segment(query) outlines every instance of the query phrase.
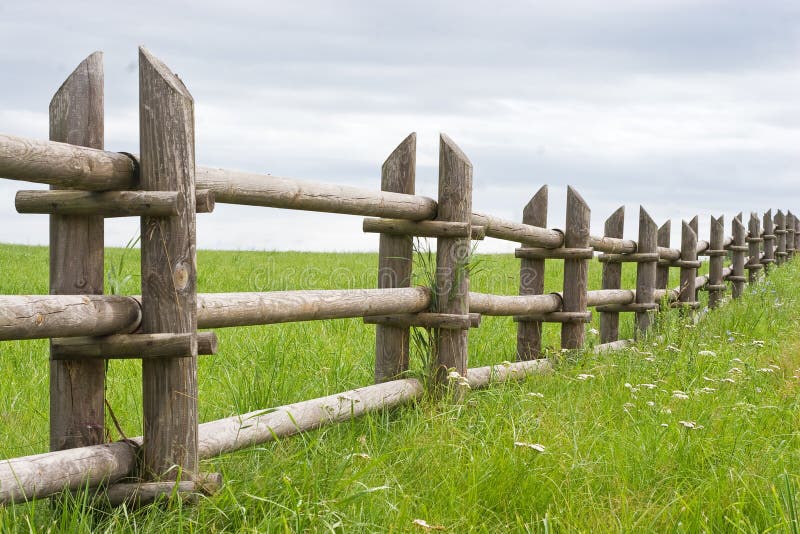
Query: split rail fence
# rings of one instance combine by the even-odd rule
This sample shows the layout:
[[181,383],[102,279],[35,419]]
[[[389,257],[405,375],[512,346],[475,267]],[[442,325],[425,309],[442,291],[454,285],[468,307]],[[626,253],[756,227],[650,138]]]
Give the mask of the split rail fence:
[[[670,222],[660,227],[641,209],[637,241],[623,239],[624,210],[620,207],[606,222],[603,236],[590,235],[590,208],[573,188],[568,188],[565,230],[547,229],[548,191],[543,186],[524,208],[521,223],[472,212],[472,163],[445,134],[440,139],[438,200],[415,195],[416,135],[410,134],[383,163],[380,191],[195,166],[193,99],[181,80],[145,49],[140,49],[140,155],[103,151],[103,55],[91,54],[65,81],[50,104],[50,142],[0,134],[0,177],[51,185],[50,190],[19,191],[16,197],[17,212],[50,214],[50,295],[0,296],[0,340],[50,338],[50,452],[0,461],[0,503],[21,502],[79,488],[101,486],[110,503],[146,502],[171,491],[213,491],[220,483],[219,475],[199,473],[199,460],[420,398],[424,386],[416,379],[398,379],[409,367],[410,328],[423,326],[432,332],[435,358],[434,383],[446,385],[454,379],[475,388],[545,369],[550,363],[542,355],[542,323],[561,323],[561,348],[582,349],[592,307],[600,314],[601,349],[619,347],[619,313],[634,312],[637,335],[647,331],[661,302],[690,310],[698,308],[698,291],[708,290],[710,308],[720,305],[729,285],[734,298],[763,271],[787,261],[800,247],[800,219],[782,211],[732,220],[732,237],[725,237],[723,217],[711,219],[710,241],[698,240],[698,217],[682,224],[680,248],[670,248]],[[198,294],[196,288],[195,216],[213,211],[216,202],[366,216],[363,230],[380,234],[378,289]],[[376,325],[375,384],[330,396],[200,424],[197,415],[197,355],[217,352],[216,336],[207,329],[354,317]],[[143,437],[104,444],[104,359],[141,357],[143,382]],[[103,218],[122,216],[141,217],[141,296],[103,296]],[[489,237],[520,243],[520,291],[516,297],[470,292],[468,268],[472,240]],[[516,363],[468,369],[468,329],[479,326],[482,315],[511,316],[518,324]],[[412,287],[412,235],[437,239],[435,287]],[[545,259],[563,259],[563,292],[544,294]],[[597,251],[603,265],[602,290],[587,289],[588,264]],[[637,264],[636,289],[621,289],[621,265],[626,261]],[[680,268],[680,287],[668,290],[669,268]],[[698,256],[710,256],[709,275],[697,276]]]

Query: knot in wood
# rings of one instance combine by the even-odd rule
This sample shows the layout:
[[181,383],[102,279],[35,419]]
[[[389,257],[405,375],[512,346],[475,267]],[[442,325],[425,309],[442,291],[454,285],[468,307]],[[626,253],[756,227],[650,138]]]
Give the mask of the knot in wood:
[[188,286],[190,270],[189,266],[186,262],[179,262],[173,270],[173,283],[176,290],[184,290]]

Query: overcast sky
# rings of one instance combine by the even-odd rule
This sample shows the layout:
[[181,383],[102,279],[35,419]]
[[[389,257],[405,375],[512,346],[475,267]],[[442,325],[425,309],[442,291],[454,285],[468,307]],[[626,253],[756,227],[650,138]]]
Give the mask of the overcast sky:
[[[607,0],[546,2],[300,2],[94,2],[0,2],[0,132],[47,139],[47,108],[54,91],[84,57],[96,49],[105,52],[107,150],[138,152],[137,45],[144,45],[181,76],[196,101],[196,163],[378,189],[381,162],[410,131],[418,132],[417,192],[436,197],[438,132],[447,132],[474,163],[474,210],[519,221],[523,205],[543,183],[551,185],[550,226],[562,226],[566,185],[575,185],[592,208],[592,234],[602,234],[602,221],[620,205],[627,206],[626,237],[636,238],[636,208],[642,203],[659,224],[672,217],[675,242],[681,219],[701,215],[700,238],[707,238],[709,214],[731,216],[739,211],[787,208],[800,212],[800,1]],[[361,217],[219,205],[213,215],[198,215],[198,246],[204,248],[323,250],[375,250],[378,236],[361,234]],[[29,185],[0,180],[0,242],[47,243],[47,216],[15,214],[12,193]],[[106,245],[121,246],[138,231],[137,220],[107,221]],[[487,239],[478,251],[511,251],[515,245]]]

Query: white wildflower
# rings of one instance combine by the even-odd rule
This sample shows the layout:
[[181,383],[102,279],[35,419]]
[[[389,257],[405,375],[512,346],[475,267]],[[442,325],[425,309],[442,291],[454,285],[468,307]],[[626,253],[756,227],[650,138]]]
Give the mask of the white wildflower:
[[717,390],[715,388],[707,387],[703,387],[703,388],[699,390],[704,393],[711,393]]
[[657,386],[655,384],[649,383],[642,383],[644,384],[639,384],[638,387],[640,387],[648,389],[655,389]]
[[742,371],[741,369],[737,367],[732,367],[728,372],[732,374],[738,374],[742,373]]
[[698,430],[704,428],[702,425],[697,425],[697,423],[693,421],[679,421],[679,425],[680,424],[686,428],[691,429]]
[[666,428],[670,426],[666,423],[661,423],[660,425],[661,427],[665,427]]
[[677,347],[673,345],[670,344],[666,346],[666,350],[668,350],[674,352],[681,352],[681,350]]
[[769,364],[769,368],[770,367],[776,370],[780,370],[781,369],[780,366],[773,364]]
[[767,367],[763,368],[759,368],[757,371],[759,372],[766,373],[774,373],[774,369]]
[[703,380],[710,382],[714,382],[718,381],[716,379],[705,376],[703,376]]
[[736,363],[743,363],[743,362],[740,358],[736,357],[737,358],[733,358],[729,361]]
[[720,379],[720,382],[735,383],[735,381],[733,378],[728,377]]
[[591,379],[596,377],[592,374],[587,374],[583,373],[576,376],[578,377],[575,377],[579,380],[586,380]]
[[699,357],[700,356],[708,356],[712,357],[716,356],[716,352],[708,350],[702,350],[698,352]]
[[513,446],[525,448],[529,448],[537,451],[538,452],[545,452],[545,446],[541,444],[537,443],[530,443],[515,441]]
[[765,343],[763,340],[753,340],[752,343],[752,345],[759,347],[763,347]]
[[653,362],[655,361],[655,358],[653,357],[648,357],[644,358],[646,360],[644,361]]
[[527,394],[528,396],[538,398],[544,398],[544,396],[542,393],[536,392],[531,392]]
[[689,395],[682,391],[676,390],[674,390],[672,395],[674,398],[683,399],[685,399],[684,400],[689,398]]
[[588,331],[589,334],[595,335],[599,334],[599,332],[598,330],[594,328],[590,328]]
[[647,401],[647,406],[653,407],[655,406],[655,402],[653,401]]
[[632,388],[632,384],[631,384],[627,382],[625,384],[624,382],[624,387],[629,389]]

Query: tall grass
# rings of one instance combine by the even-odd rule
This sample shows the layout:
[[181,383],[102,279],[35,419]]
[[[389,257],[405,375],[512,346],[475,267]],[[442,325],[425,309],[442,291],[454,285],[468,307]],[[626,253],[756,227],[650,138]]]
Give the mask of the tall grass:
[[[551,352],[557,363],[550,374],[469,393],[462,404],[426,402],[379,413],[205,462],[202,469],[224,473],[223,491],[190,507],[176,503],[139,509],[92,510],[87,493],[79,493],[57,511],[45,501],[0,508],[0,532],[54,531],[419,532],[442,526],[449,532],[556,532],[567,531],[692,532],[797,532],[800,446],[799,397],[800,358],[798,265],[788,265],[695,325],[674,313],[661,316],[652,337],[627,350],[605,354]],[[199,360],[200,416],[203,421],[327,394],[371,383],[374,331],[357,319],[220,330],[220,354]],[[315,254],[200,251],[199,288],[203,292],[376,286],[377,260],[372,254]],[[45,451],[47,446],[47,354],[45,341],[3,342],[1,351],[0,458]],[[5,246],[0,248],[0,294],[46,293],[47,249]],[[114,360],[109,366],[109,401],[128,435],[140,434],[140,363]],[[476,366],[514,359],[516,330],[510,319],[485,318],[480,329],[470,331],[470,365]],[[473,290],[516,294],[519,262],[509,256],[481,256],[481,270],[472,275]],[[137,293],[137,278],[124,278],[138,269],[138,253],[130,250],[119,272],[123,293]],[[548,263],[546,291],[561,289],[559,263]],[[545,343],[557,344],[557,326],[546,325]],[[599,264],[590,268],[590,288],[599,287]],[[623,285],[633,288],[634,270],[625,268]],[[122,250],[111,250],[107,262],[118,266]],[[631,317],[623,317],[622,336],[632,333]]]

